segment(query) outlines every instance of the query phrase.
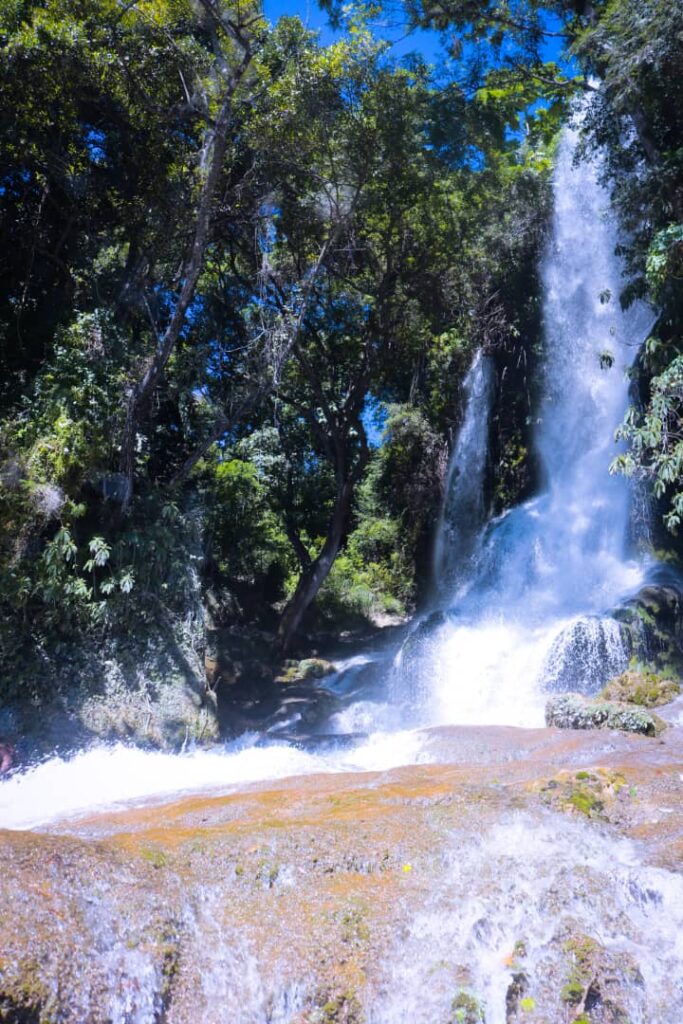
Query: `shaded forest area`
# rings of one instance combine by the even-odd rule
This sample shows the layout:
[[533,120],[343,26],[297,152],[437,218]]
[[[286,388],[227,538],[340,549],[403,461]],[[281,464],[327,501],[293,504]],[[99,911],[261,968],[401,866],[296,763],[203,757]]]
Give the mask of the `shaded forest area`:
[[[612,467],[645,481],[671,534],[683,518],[683,348],[683,6],[670,0],[512,0],[412,2],[391,10],[411,31],[436,30],[444,42],[444,66],[431,67],[417,54],[396,61],[374,24],[378,8],[326,8],[346,30],[339,41],[323,47],[296,17],[268,25],[257,3],[222,0],[2,0],[0,15],[0,655],[3,695],[41,698],[52,686],[51,668],[75,641],[105,652],[109,641],[169,624],[201,653],[214,629],[254,626],[277,658],[310,647],[312,636],[406,616],[429,594],[432,538],[448,456],[460,415],[460,387],[477,348],[495,354],[499,385],[490,446],[490,505],[497,513],[526,495],[536,483],[531,445],[534,365],[542,353],[537,267],[547,230],[554,145],[576,96],[593,95],[582,128],[587,155],[600,150],[626,240],[624,292],[607,303],[649,297],[659,318],[634,367],[634,405],[621,429],[629,449]],[[546,59],[551,38],[562,57]]]

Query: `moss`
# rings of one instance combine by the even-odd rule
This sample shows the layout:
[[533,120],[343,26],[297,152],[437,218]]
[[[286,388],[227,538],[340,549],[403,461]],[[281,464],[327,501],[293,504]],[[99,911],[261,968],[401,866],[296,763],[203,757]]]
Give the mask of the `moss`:
[[299,661],[289,660],[285,661],[275,681],[283,685],[295,684],[320,679],[335,672],[335,665],[321,658],[313,657]]
[[681,693],[680,685],[672,678],[670,672],[657,672],[649,668],[636,665],[608,682],[601,695],[604,700],[629,703],[648,708],[659,706],[669,703]]
[[370,940],[370,931],[367,921],[367,907],[359,900],[355,905],[348,906],[339,913],[334,915],[339,920],[341,941],[346,944],[357,947],[365,946]]
[[[643,623],[653,628],[657,625],[655,616],[652,611],[646,609],[643,605],[639,605],[636,609],[636,613]],[[656,612],[656,608],[652,610]]]
[[525,1013],[530,1013],[534,1011],[536,1007],[536,1002],[533,998],[529,997],[524,997],[520,1002],[520,1010]]
[[271,863],[262,857],[258,862],[256,867],[255,880],[258,882],[263,882],[269,888],[273,888],[279,876],[281,866],[275,863]]
[[603,804],[590,790],[583,788],[578,788],[570,795],[568,803],[575,809],[588,817],[599,814],[603,809]]
[[334,672],[334,667],[331,663],[320,658],[309,658],[301,661],[298,666],[300,675],[304,680],[322,678]]
[[584,987],[581,983],[575,980],[571,980],[563,986],[560,995],[560,997],[563,1002],[573,1004],[578,1004],[583,997]]
[[656,737],[666,728],[666,724],[651,711],[628,703],[620,703],[599,699],[590,699],[578,694],[570,693],[553,697],[547,702],[545,716],[547,725],[568,729],[613,729]]
[[319,1005],[311,1014],[309,1018],[310,1024],[362,1024],[363,1018],[362,1008],[356,994],[350,990],[345,992],[333,994],[323,993],[318,996]]
[[569,961],[569,971],[568,978],[560,993],[560,997],[563,1002],[577,1005],[581,1003],[594,975],[596,961],[601,951],[599,944],[589,936],[584,934],[577,934],[570,937],[563,945],[563,950]]
[[579,966],[583,968],[589,964],[600,949],[600,947],[597,941],[586,935],[581,934],[573,936],[564,943],[563,947],[563,951],[573,957]]
[[460,989],[454,998],[451,1005],[451,1016],[449,1024],[483,1024],[485,1017],[484,1011],[478,999],[471,993],[464,989]]
[[608,818],[608,811],[618,793],[628,784],[623,774],[600,768],[594,772],[580,771],[573,774],[563,772],[540,787],[540,795],[544,802],[560,810],[582,814],[589,818]]
[[144,847],[141,851],[142,858],[151,864],[155,869],[161,869],[167,865],[167,856],[162,850],[155,846],[150,846],[148,847]]
[[40,964],[35,959],[25,959],[19,965],[17,981],[5,986],[0,992],[0,1021],[12,1022],[12,1024],[50,1024],[53,1019],[50,1009],[51,1000],[49,991],[42,977]]

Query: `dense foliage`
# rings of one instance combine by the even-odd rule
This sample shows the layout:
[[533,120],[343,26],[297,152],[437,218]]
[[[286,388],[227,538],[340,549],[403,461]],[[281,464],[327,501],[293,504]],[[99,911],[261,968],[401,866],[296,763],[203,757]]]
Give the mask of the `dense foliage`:
[[363,9],[329,9],[347,30],[327,48],[294,17],[269,26],[258,4],[217,0],[81,0],[3,0],[0,18],[0,132],[0,658],[9,665],[63,633],[113,630],[176,609],[210,589],[225,620],[262,621],[289,647],[310,610],[346,618],[409,611],[429,580],[428,549],[450,442],[458,419],[459,386],[476,349],[485,345],[509,371],[491,445],[499,481],[491,502],[499,509],[528,489],[526,366],[540,334],[534,269],[543,239],[554,138],[573,94],[589,86],[578,68],[605,81],[585,126],[586,146],[607,146],[607,167],[630,235],[627,301],[648,291],[663,313],[642,361],[644,410],[632,413],[623,431],[633,444],[621,468],[649,475],[670,498],[669,523],[675,527],[682,513],[681,371],[677,341],[681,312],[681,10],[663,0],[584,2],[405,3],[407,27],[441,31],[451,57],[439,76],[417,56],[394,61]]

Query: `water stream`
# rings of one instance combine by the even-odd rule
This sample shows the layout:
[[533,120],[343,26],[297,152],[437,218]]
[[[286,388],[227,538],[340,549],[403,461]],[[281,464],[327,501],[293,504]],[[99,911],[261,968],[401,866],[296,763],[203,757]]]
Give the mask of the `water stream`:
[[[439,607],[417,624],[398,652],[391,646],[349,658],[326,683],[340,704],[322,728],[327,740],[304,748],[277,734],[249,735],[215,750],[165,754],[116,745],[95,747],[69,758],[53,757],[0,781],[0,828],[42,830],[98,807],[117,808],[194,792],[230,792],[259,781],[297,775],[378,770],[439,760],[423,726],[446,724],[541,726],[547,691],[572,687],[591,691],[625,667],[630,654],[612,610],[644,581],[648,567],[628,550],[629,487],[607,471],[616,450],[613,436],[628,401],[627,371],[651,322],[648,308],[619,309],[621,266],[615,254],[616,232],[595,165],[573,163],[577,136],[568,130],[560,146],[554,180],[555,214],[543,265],[545,352],[536,443],[543,476],[542,494],[487,524],[484,494],[489,417],[496,392],[492,358],[478,353],[465,382],[465,410],[448,473],[448,486],[434,558]],[[683,1018],[683,883],[678,875],[639,864],[636,848],[589,825],[543,811],[533,819],[521,812],[475,833],[450,837],[427,902],[405,920],[388,953],[375,966],[373,995],[363,1010],[369,1024],[430,1024],[483,1018],[458,1016],[451,1000],[462,976],[485,1004],[487,1024],[528,1018],[510,1014],[510,990],[516,972],[505,955],[523,943],[527,1005],[552,999],[564,943],[577,927],[598,939],[631,1024],[678,1024]],[[229,896],[217,877],[194,908],[185,907],[183,929],[197,941],[191,961],[204,965],[195,995],[197,1020],[251,1024],[297,1022],[310,994],[306,977],[283,981],[233,927],[218,923]],[[101,943],[111,960],[107,1021],[142,1024],[164,1019],[159,993],[164,986],[144,951],[117,937]],[[596,1020],[611,1023],[627,1018],[603,1016],[609,980],[595,978],[602,1001]],[[347,1020],[313,1015],[307,1021]]]
[[621,264],[614,252],[618,238],[605,191],[598,182],[599,168],[589,162],[574,164],[577,135],[569,130],[561,141],[554,178],[555,203],[552,230],[542,265],[545,354],[542,371],[542,398],[535,438],[544,484],[541,495],[507,512],[472,536],[471,524],[482,518],[484,471],[482,451],[491,401],[491,368],[486,357],[477,356],[466,382],[467,402],[463,425],[453,453],[436,565],[448,615],[424,624],[404,673],[399,670],[395,693],[403,691],[422,722],[542,724],[546,691],[556,688],[593,692],[627,665],[630,653],[611,611],[644,580],[645,566],[627,554],[630,490],[624,479],[608,476],[608,468],[617,451],[613,436],[628,403],[628,369],[651,323],[651,312],[642,305],[620,310]]
[[483,492],[490,414],[496,383],[492,358],[478,353],[464,384],[465,411],[449,467],[447,493],[435,547],[434,564],[442,610],[421,622],[398,654],[389,648],[350,659],[327,684],[343,704],[320,731],[340,736],[361,733],[367,738],[338,748],[302,751],[278,741],[277,730],[267,739],[246,736],[220,750],[175,756],[117,747],[89,751],[67,761],[56,758],[0,783],[0,825],[29,828],[88,807],[206,788],[230,788],[261,779],[313,772],[381,768],[428,758],[415,727],[438,724],[541,725],[548,689],[594,690],[625,667],[630,653],[610,611],[643,580],[646,567],[627,554],[630,489],[624,480],[607,474],[616,449],[613,437],[629,398],[626,373],[651,322],[651,311],[640,304],[623,313],[618,303],[622,267],[614,252],[617,234],[595,164],[574,162],[577,134],[568,129],[559,148],[554,180],[555,214],[542,266],[545,354],[536,441],[544,479],[543,493],[486,524]]

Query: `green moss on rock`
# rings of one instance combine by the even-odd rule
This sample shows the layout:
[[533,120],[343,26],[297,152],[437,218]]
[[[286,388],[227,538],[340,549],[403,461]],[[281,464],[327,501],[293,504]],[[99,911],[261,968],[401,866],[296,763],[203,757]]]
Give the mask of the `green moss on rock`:
[[627,703],[649,708],[663,705],[671,702],[681,693],[680,685],[672,678],[664,673],[659,673],[646,668],[640,669],[630,669],[608,682],[601,694],[602,699],[611,702]]
[[563,729],[613,729],[650,736],[657,736],[667,727],[665,722],[652,712],[628,703],[619,703],[598,698],[588,698],[576,693],[567,693],[552,698],[546,703],[545,718],[547,725]]
[[451,1005],[451,1016],[448,1024],[485,1024],[485,1015],[484,1010],[479,1000],[470,992],[465,989],[460,989],[456,994]]
[[354,992],[347,991],[340,993],[321,993],[318,998],[319,1006],[313,1010],[308,1019],[309,1024],[363,1024],[364,1017],[360,1003]]
[[318,657],[312,657],[300,661],[292,660],[285,661],[280,672],[274,682],[281,684],[295,684],[320,679],[335,672],[335,666],[330,662]]

